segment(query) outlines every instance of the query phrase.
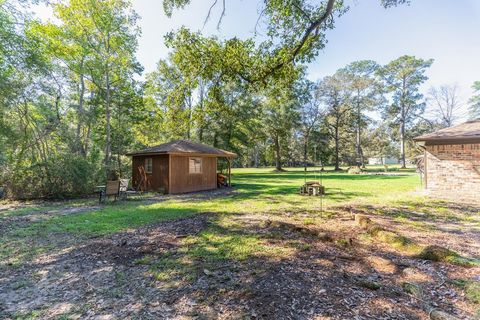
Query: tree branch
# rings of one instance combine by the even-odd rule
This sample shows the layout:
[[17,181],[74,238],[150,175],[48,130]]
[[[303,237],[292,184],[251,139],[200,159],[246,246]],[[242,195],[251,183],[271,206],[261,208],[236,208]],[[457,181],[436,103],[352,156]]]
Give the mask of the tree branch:
[[[222,10],[221,14],[217,23],[217,29],[220,29],[220,26],[223,20],[223,18],[225,15],[226,9],[226,5],[225,0],[222,0]],[[217,5],[218,1],[219,0],[214,0],[208,11],[208,12],[203,24],[203,27],[205,27],[211,16],[211,13],[214,7]]]
[[207,14],[206,18],[205,18],[203,26],[205,26],[208,21],[210,18],[212,9],[215,7],[218,1],[219,0],[214,0],[214,1],[210,7]]
[[308,28],[305,31],[300,41],[293,50],[289,58],[278,63],[271,68],[265,75],[266,76],[270,75],[284,66],[289,63],[293,62],[298,55],[300,51],[305,45],[307,41],[311,34],[315,32],[314,37],[318,37],[318,31],[322,23],[323,23],[329,18],[333,11],[334,5],[336,0],[328,0],[328,2],[324,14],[317,19],[312,21]]

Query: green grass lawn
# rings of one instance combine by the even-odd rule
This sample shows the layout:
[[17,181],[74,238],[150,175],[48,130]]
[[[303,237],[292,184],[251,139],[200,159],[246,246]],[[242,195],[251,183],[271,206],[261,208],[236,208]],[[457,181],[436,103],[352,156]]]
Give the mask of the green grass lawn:
[[[271,168],[263,169],[237,169],[233,171],[233,183],[239,191],[242,198],[248,201],[256,208],[260,209],[265,206],[275,209],[275,204],[285,207],[292,206],[300,206],[304,208],[319,208],[320,200],[325,206],[349,202],[361,202],[378,203],[398,200],[402,197],[411,197],[411,192],[421,187],[419,176],[410,169],[401,172],[397,167],[389,169],[397,174],[392,176],[367,174],[355,175],[344,172],[335,172],[327,169],[325,173],[315,172],[311,167],[306,174],[303,168],[291,168],[284,172],[273,172]],[[321,199],[317,197],[306,197],[298,194],[299,187],[306,181],[321,181],[325,187],[327,195]],[[367,169],[372,172],[376,171],[383,172],[383,166],[372,166]]]
[[[292,266],[296,263],[303,272],[306,260],[310,266],[326,264],[322,272],[339,271],[333,265],[349,262],[337,262],[336,256],[347,257],[358,253],[363,259],[366,254],[376,258],[379,254],[406,259],[418,259],[426,250],[431,244],[448,246],[445,236],[451,237],[459,252],[447,250],[444,256],[427,259],[454,264],[456,268],[478,266],[480,261],[475,253],[469,255],[461,251],[464,243],[480,229],[480,213],[477,208],[428,199],[421,195],[420,179],[413,169],[402,170],[397,167],[389,167],[392,174],[384,175],[384,166],[369,166],[366,174],[357,175],[333,171],[331,167],[321,174],[310,168],[306,174],[302,168],[289,168],[284,172],[274,172],[273,168],[249,169],[233,169],[233,188],[207,192],[168,196],[147,194],[122,201],[99,204],[97,198],[52,202],[9,203],[18,209],[0,209],[0,273],[17,274],[13,290],[35,291],[35,284],[46,263],[51,268],[52,278],[71,271],[63,265],[64,261],[83,261],[83,257],[97,257],[86,261],[81,272],[85,278],[98,268],[107,269],[102,263],[110,265],[115,280],[108,279],[108,272],[104,273],[106,287],[100,291],[98,298],[108,298],[109,292],[122,299],[122,292],[127,292],[125,279],[140,272],[154,288],[183,292],[190,285],[203,281],[219,286],[215,297],[210,290],[205,295],[215,300],[228,292],[249,297],[251,286],[236,282],[234,286],[223,284],[246,275],[252,279],[259,279],[279,265]],[[462,291],[469,303],[478,303],[479,291],[478,281],[467,274],[461,277],[448,280]],[[327,190],[324,197],[303,196],[298,193],[303,182],[320,180]],[[379,224],[372,228],[363,229],[356,225],[347,209],[342,206],[352,206],[356,213],[363,213]],[[45,304],[44,309],[18,313],[18,318],[35,318],[47,315],[49,306]],[[122,261],[111,262],[112,255],[118,258],[133,254],[131,262],[126,269]],[[356,275],[342,285],[348,288],[358,285]],[[69,284],[60,277],[57,281],[61,291]],[[34,272],[25,278],[22,272],[30,266]],[[431,238],[426,243],[422,235],[428,232]],[[140,284],[137,294],[142,294],[144,285]],[[281,282],[283,275],[274,279]],[[317,274],[314,267],[310,272]],[[351,260],[358,267],[358,261]]]
[[[328,170],[322,174],[313,172],[312,168],[305,174],[302,168],[291,168],[284,172],[273,172],[272,168],[250,169],[234,169],[232,181],[234,187],[233,192],[211,198],[199,197],[174,198],[152,203],[141,201],[126,201],[104,205],[100,208],[81,213],[62,215],[46,215],[33,222],[17,224],[13,223],[1,236],[0,251],[0,260],[14,260],[19,262],[48,249],[48,245],[44,245],[37,239],[52,239],[67,234],[75,238],[85,238],[113,233],[164,220],[190,216],[194,214],[208,212],[224,214],[272,213],[279,214],[290,211],[313,210],[348,203],[362,203],[367,204],[388,203],[415,198],[411,193],[421,186],[419,178],[412,170],[407,170],[398,175],[389,176],[381,175],[356,175]],[[32,213],[59,209],[63,203],[34,205],[19,209],[0,212],[0,221],[13,216],[23,216]],[[323,198],[298,195],[298,190],[305,180],[320,180],[326,186],[326,194]],[[95,199],[66,202],[62,205],[70,207],[95,204]],[[369,167],[369,171],[383,171],[383,166]],[[398,168],[391,168],[390,170],[398,172]]]
[[[173,199],[152,204],[140,204],[133,202],[126,202],[108,205],[102,209],[75,215],[59,216],[43,222],[43,229],[49,232],[110,233],[160,220],[176,218],[202,212],[235,213],[283,212],[290,210],[319,210],[321,205],[325,207],[351,202],[362,203],[383,203],[413,198],[412,192],[421,186],[418,176],[414,173],[408,172],[400,176],[365,175],[353,175],[328,171],[323,174],[311,172],[304,173],[303,169],[295,168],[278,174],[268,169],[233,169],[233,179],[234,192],[229,195],[209,199],[195,198],[184,200]],[[325,186],[327,194],[323,197],[311,197],[299,195],[298,190],[305,180],[321,180]]]

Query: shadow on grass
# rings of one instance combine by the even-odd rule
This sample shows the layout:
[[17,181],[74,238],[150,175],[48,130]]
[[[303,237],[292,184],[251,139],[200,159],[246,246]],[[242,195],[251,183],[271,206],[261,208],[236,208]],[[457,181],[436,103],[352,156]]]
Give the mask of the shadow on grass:
[[0,269],[4,269],[10,266],[18,266],[33,260],[40,254],[46,254],[55,250],[60,250],[85,239],[98,237],[103,235],[110,234],[152,223],[192,216],[198,213],[199,209],[188,207],[178,208],[162,207],[161,204],[147,206],[134,204],[122,205],[117,204],[106,206],[101,209],[77,214],[54,216],[46,220],[31,222],[25,225],[15,226],[3,233],[0,238]]
[[[276,196],[291,195],[299,195],[300,184],[297,186],[277,184],[276,186],[250,183],[246,184],[239,182],[234,185],[235,189],[240,192],[227,196],[229,199],[244,200],[252,199],[256,197],[264,198],[266,197],[273,201],[289,203],[289,199],[279,197],[275,198]],[[341,188],[332,188],[327,185],[326,192],[324,196],[325,199],[346,200],[364,196],[370,196],[374,193],[361,191],[346,191]],[[309,197],[305,197],[306,200]]]
[[[134,201],[129,201],[110,204],[84,212],[80,210],[72,211],[68,214],[62,213],[59,206],[54,210],[59,215],[49,215],[37,214],[43,220],[39,221],[26,220],[19,224],[3,225],[0,248],[0,256],[6,263],[13,256],[15,261],[19,262],[30,259],[40,253],[48,252],[50,245],[60,242],[70,234],[76,238],[83,238],[94,237],[165,220],[189,216],[199,212],[212,211],[222,211],[225,206],[229,206],[227,210],[231,211],[236,210],[235,206],[245,200],[252,200],[254,205],[265,206],[267,211],[270,204],[283,205],[293,207],[301,206],[306,202],[314,200],[310,197],[298,197],[299,186],[303,183],[303,172],[299,171],[285,173],[248,173],[248,179],[239,174],[233,189],[176,196],[155,196],[142,202]],[[336,202],[346,201],[361,197],[369,197],[374,196],[373,192],[369,192],[361,189],[352,191],[337,187],[328,187],[328,181],[340,180],[365,181],[391,181],[401,178],[394,176],[351,175],[335,173],[329,173],[322,176],[328,189],[324,199]]]
[[[478,265],[480,258],[478,248],[478,244],[480,240],[480,216],[471,206],[440,202],[427,202],[419,200],[417,201],[400,201],[392,205],[386,206],[363,205],[359,204],[354,206],[336,207],[342,211],[349,211],[352,213],[359,213],[368,217],[379,223],[385,228],[393,228],[399,232],[405,234],[410,234],[420,244],[424,246],[429,246],[432,242],[438,242],[442,247],[450,248],[467,256],[471,257],[471,259],[463,259],[464,264]],[[452,260],[456,260],[458,264],[462,264],[462,258],[458,255]]]
[[[342,173],[325,173],[321,174],[317,173],[316,175],[312,172],[308,172],[308,175],[306,176],[307,180],[311,180],[316,177],[318,181],[321,178],[327,180],[392,180],[401,179],[405,177],[405,175],[379,175],[361,174],[357,175]],[[285,181],[290,181],[294,179],[300,180],[306,178],[303,172],[292,171],[287,173],[283,172],[279,173],[259,173],[237,174],[232,177],[237,180],[250,179],[250,177],[259,178],[263,181],[268,180],[272,180],[277,181],[280,179],[285,179]]]
[[357,206],[357,209],[364,210],[367,212],[372,212],[376,214],[393,217],[399,219],[422,222],[446,222],[451,223],[480,222],[480,207],[478,207],[456,203],[427,199],[421,199],[423,200],[398,201],[394,204],[388,207],[364,205]]
[[[261,319],[310,319],[316,317],[417,318],[419,313],[425,315],[426,305],[403,294],[399,284],[390,275],[374,272],[374,266],[356,253],[355,248],[326,243],[307,235],[269,229],[255,220],[247,227],[227,218],[235,215],[204,214],[173,221],[166,221],[130,232],[123,232],[92,240],[85,244],[73,244],[68,252],[57,248],[57,253],[50,261],[33,264],[23,272],[25,276],[41,273],[49,286],[45,287],[42,282],[24,278],[22,285],[12,276],[9,281],[0,280],[0,296],[4,295],[2,316],[18,316],[11,311],[13,302],[19,313],[43,312],[43,316],[54,314],[56,304],[51,302],[58,297],[69,308],[56,315],[84,317],[88,315],[117,317],[145,318],[205,317],[218,318],[253,317]],[[421,299],[428,302],[435,300],[444,311],[456,309],[450,301],[428,296]],[[404,261],[405,257],[376,249],[375,255],[384,256],[393,261]],[[417,283],[427,292],[437,284],[431,282]],[[372,282],[378,283],[378,287],[365,285]],[[39,299],[48,292],[49,299]],[[33,292],[33,296],[27,296],[26,292]]]

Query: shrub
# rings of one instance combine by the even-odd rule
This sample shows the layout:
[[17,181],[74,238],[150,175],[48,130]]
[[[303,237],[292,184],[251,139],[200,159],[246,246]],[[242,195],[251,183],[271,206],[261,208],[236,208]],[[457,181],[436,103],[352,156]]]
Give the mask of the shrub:
[[6,197],[14,199],[45,198],[61,198],[79,196],[91,193],[93,189],[96,167],[84,157],[70,154],[64,154],[60,155],[53,155],[47,161],[43,162],[30,163],[29,161],[24,161],[11,166],[4,169],[0,180],[0,184],[3,185]]

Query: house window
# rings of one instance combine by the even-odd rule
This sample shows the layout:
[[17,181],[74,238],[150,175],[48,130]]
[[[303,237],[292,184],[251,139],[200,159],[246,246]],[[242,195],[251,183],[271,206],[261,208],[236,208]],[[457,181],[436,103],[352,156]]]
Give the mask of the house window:
[[189,157],[189,173],[192,174],[198,173],[202,173],[202,158],[194,157],[196,158],[191,157],[190,159]]
[[152,173],[153,165],[153,163],[152,158],[145,158],[145,172],[148,173]]

